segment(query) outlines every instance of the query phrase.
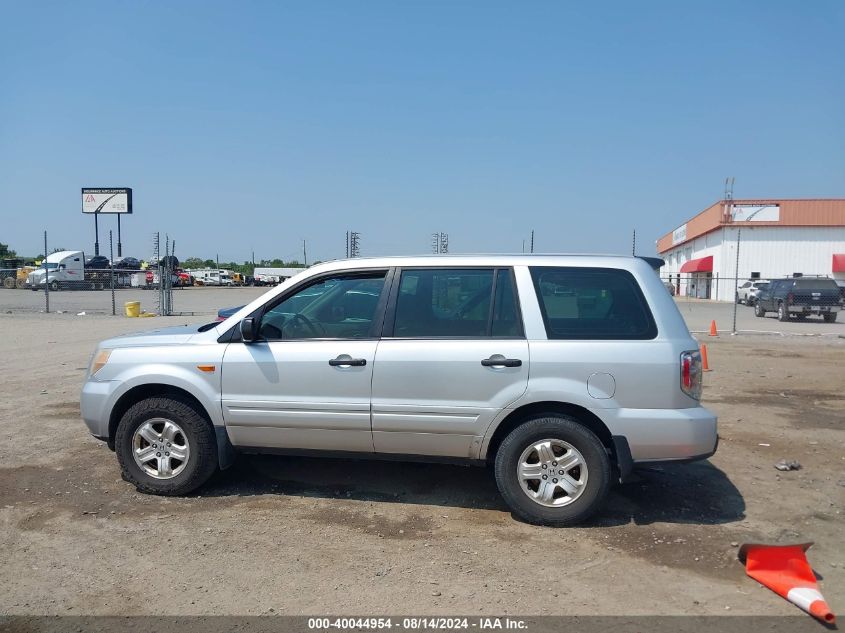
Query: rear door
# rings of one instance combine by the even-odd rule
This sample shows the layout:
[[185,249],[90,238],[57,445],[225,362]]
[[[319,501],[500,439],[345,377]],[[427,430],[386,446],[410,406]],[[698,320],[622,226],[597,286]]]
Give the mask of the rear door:
[[383,294],[387,270],[329,274],[283,296],[260,316],[259,341],[253,343],[233,342],[228,345],[223,362],[222,385],[223,412],[229,436],[234,445],[245,446],[373,452],[370,422],[370,398],[374,359],[387,296]]
[[502,409],[522,395],[527,388],[529,360],[512,270],[508,268],[432,268],[402,269],[391,293],[383,335],[377,350],[373,378],[372,413],[373,444],[376,452],[465,457],[477,457],[484,433],[493,419]]

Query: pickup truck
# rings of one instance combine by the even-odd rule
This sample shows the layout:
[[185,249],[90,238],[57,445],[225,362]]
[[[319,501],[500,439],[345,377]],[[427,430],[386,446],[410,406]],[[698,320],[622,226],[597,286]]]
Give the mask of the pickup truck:
[[801,277],[772,280],[767,288],[760,290],[754,305],[756,317],[765,317],[767,312],[776,312],[780,321],[787,321],[794,317],[801,320],[810,315],[821,316],[825,322],[836,322],[838,312],[843,306],[839,288],[835,281],[829,278],[816,278]]

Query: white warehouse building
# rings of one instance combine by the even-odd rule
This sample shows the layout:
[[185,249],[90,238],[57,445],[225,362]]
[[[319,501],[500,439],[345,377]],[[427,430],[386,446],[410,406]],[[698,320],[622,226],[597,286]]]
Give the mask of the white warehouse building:
[[[660,271],[661,278],[672,283],[677,295],[733,302],[737,285],[751,279],[768,279],[799,276],[823,276],[845,281],[845,199],[761,200],[734,200],[719,201],[657,240],[657,252],[666,262]],[[739,259],[737,263],[737,236],[740,232]]]

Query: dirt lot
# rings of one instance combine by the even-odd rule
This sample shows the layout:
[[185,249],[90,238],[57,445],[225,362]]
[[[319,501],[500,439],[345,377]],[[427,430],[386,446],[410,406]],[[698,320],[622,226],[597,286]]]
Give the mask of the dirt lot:
[[[192,498],[167,499],[141,495],[121,480],[113,453],[89,435],[79,417],[78,394],[90,353],[99,338],[140,328],[185,322],[185,318],[134,320],[95,315],[1,314],[0,371],[0,614],[324,614],[424,613],[433,614],[796,614],[796,609],[746,577],[736,558],[737,543],[817,541],[810,555],[834,611],[845,607],[845,388],[845,339],[756,336],[708,338],[712,371],[706,378],[705,403],[720,414],[720,452],[704,463],[643,470],[639,481],[616,488],[604,512],[590,525],[574,529],[537,528],[515,521],[502,505],[490,473],[478,468],[305,458],[245,457]],[[801,462],[802,470],[782,473],[772,468],[781,457]]]

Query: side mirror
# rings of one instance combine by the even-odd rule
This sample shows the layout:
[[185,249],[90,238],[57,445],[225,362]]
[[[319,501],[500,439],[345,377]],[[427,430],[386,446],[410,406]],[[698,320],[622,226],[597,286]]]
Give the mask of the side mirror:
[[255,320],[253,317],[248,317],[241,320],[240,325],[241,337],[243,342],[248,343],[255,342],[257,339],[257,334]]

